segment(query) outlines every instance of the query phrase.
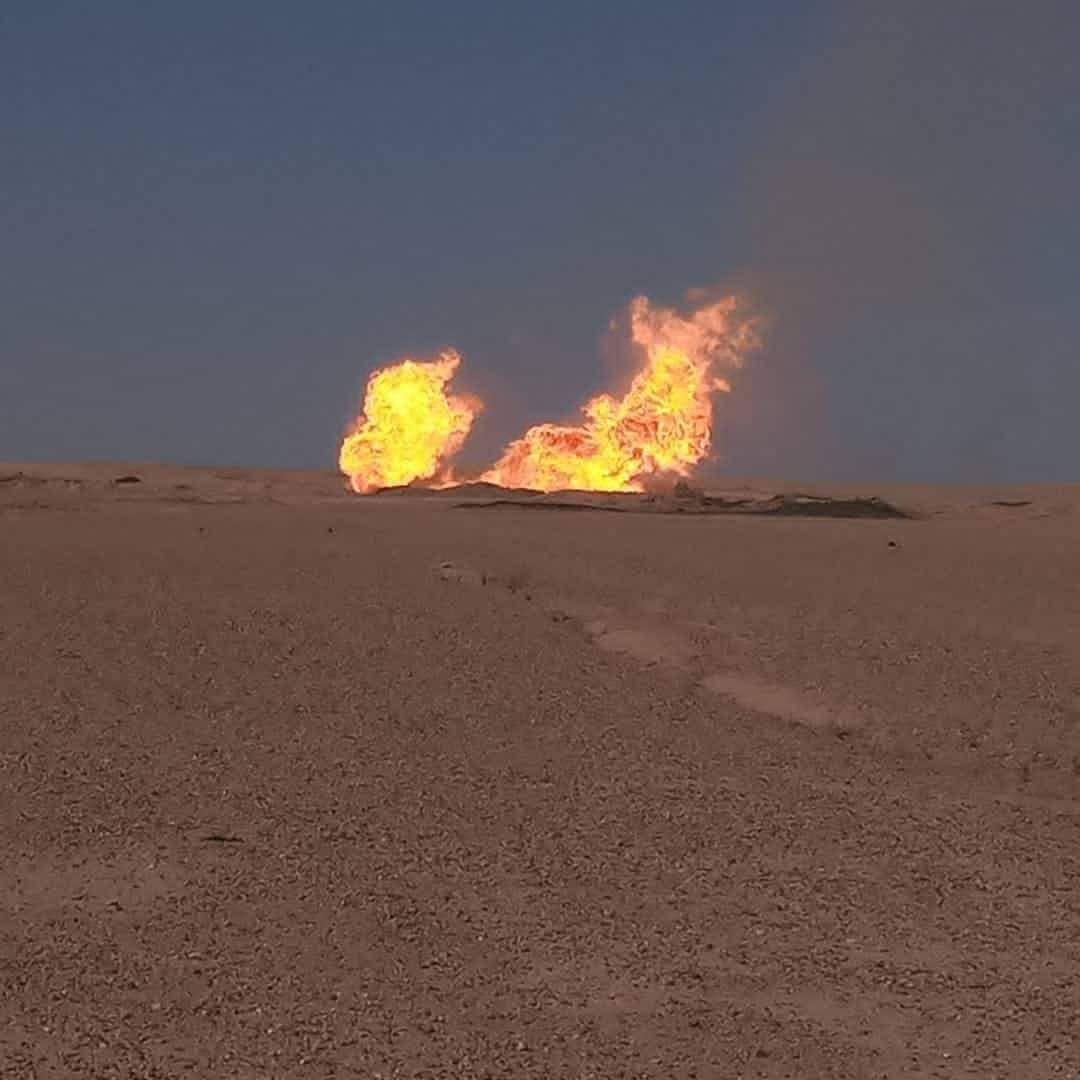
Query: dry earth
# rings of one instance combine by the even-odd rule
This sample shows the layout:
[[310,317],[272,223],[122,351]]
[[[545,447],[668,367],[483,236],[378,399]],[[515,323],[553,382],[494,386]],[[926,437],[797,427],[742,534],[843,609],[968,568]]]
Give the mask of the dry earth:
[[873,491],[918,514],[902,521],[461,509],[455,496],[353,498],[328,474],[215,472],[132,466],[0,466],[0,1076],[7,1078],[663,1078],[1080,1077],[1080,490],[1064,488]]

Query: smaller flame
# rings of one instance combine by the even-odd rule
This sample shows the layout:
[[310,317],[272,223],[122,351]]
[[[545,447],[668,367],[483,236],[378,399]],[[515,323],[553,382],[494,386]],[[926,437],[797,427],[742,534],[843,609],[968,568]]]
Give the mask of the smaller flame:
[[459,353],[449,349],[430,362],[408,358],[372,374],[366,388],[362,414],[342,444],[339,457],[340,468],[357,493],[367,493],[385,487],[406,485],[416,480],[433,481],[432,487],[449,482],[448,462],[461,447],[483,405],[474,396],[447,393],[447,386],[462,362]]

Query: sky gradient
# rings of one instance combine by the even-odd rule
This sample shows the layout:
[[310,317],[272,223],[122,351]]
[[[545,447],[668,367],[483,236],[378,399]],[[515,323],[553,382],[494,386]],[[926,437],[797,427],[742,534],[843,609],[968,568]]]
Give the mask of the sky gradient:
[[116,0],[103,4],[14,0],[0,13],[0,257],[4,302],[0,331],[0,459],[160,459],[194,463],[329,467],[370,370],[402,354],[452,345],[464,353],[463,381],[489,404],[464,457],[482,461],[532,421],[565,419],[606,380],[601,339],[609,320],[636,292],[674,303],[691,287],[727,282],[749,290],[773,326],[767,346],[720,404],[717,441],[726,472],[811,479],[966,481],[1080,480],[1080,212],[1079,6],[1053,0],[1030,3],[671,3],[286,3],[279,0],[153,4]]

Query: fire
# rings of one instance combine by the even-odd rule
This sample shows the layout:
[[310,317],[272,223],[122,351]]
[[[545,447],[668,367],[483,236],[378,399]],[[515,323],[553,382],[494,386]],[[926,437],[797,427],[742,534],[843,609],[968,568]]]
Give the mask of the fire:
[[[480,479],[504,486],[542,490],[641,491],[646,480],[657,475],[685,476],[712,451],[714,395],[731,390],[725,376],[739,368],[757,343],[757,322],[743,313],[735,296],[699,305],[689,315],[654,305],[640,296],[629,305],[630,336],[643,361],[623,395],[603,393],[586,402],[579,425],[539,424],[508,445],[501,457]],[[360,493],[421,480],[436,488],[454,483],[449,462],[463,444],[483,404],[475,397],[447,393],[447,386],[461,363],[460,355],[450,349],[431,362],[407,359],[373,374],[368,382],[362,414],[340,449],[340,467]]]
[[499,461],[483,475],[484,480],[505,486],[544,490],[639,491],[645,478],[658,474],[685,475],[710,452],[712,441],[713,399],[715,392],[731,389],[721,373],[736,370],[755,341],[754,321],[739,317],[735,297],[711,303],[684,317],[672,309],[653,307],[645,297],[636,298],[630,308],[632,341],[645,351],[645,363],[621,398],[602,393],[583,406],[584,422],[575,426],[540,423],[508,446]]
[[381,488],[408,484],[416,480],[434,481],[436,485],[449,480],[449,461],[462,446],[483,404],[471,396],[447,393],[447,386],[460,365],[461,356],[449,349],[430,361],[407,359],[373,373],[368,382],[361,416],[341,447],[339,461],[341,471],[350,478],[353,489],[361,494]]

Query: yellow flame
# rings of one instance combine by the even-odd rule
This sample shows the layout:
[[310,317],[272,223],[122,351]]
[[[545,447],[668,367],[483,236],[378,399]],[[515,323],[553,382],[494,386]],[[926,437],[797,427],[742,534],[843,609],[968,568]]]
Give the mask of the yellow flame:
[[732,297],[702,307],[687,318],[670,309],[653,307],[645,297],[635,299],[630,308],[632,340],[645,351],[645,363],[622,398],[602,393],[583,406],[584,422],[575,426],[540,424],[507,447],[499,461],[483,475],[484,480],[505,486],[550,490],[637,491],[648,476],[665,473],[686,476],[711,450],[714,393],[731,389],[719,372],[737,369],[754,343],[754,323],[736,316],[737,300]]
[[434,481],[433,487],[449,480],[448,461],[461,447],[483,405],[475,397],[447,393],[447,385],[462,362],[459,353],[449,349],[432,361],[408,359],[374,373],[367,383],[362,414],[340,448],[339,469],[350,478],[353,489],[362,494],[386,487],[405,485],[417,480]]

